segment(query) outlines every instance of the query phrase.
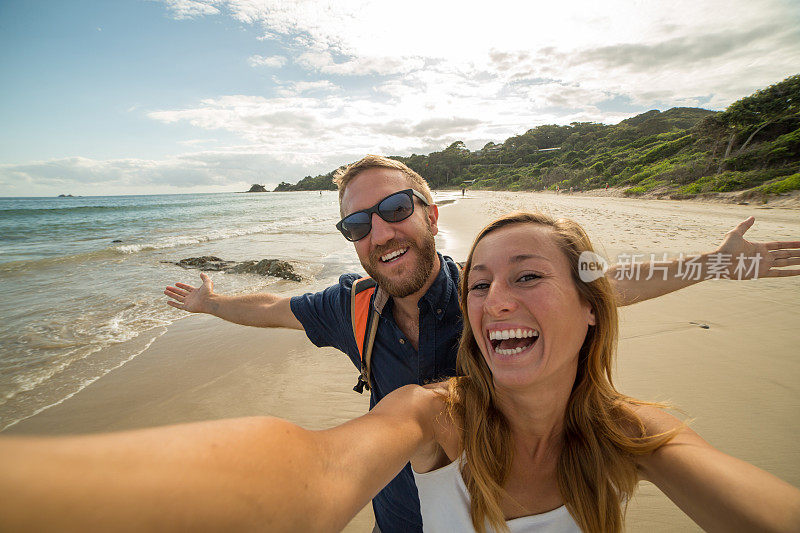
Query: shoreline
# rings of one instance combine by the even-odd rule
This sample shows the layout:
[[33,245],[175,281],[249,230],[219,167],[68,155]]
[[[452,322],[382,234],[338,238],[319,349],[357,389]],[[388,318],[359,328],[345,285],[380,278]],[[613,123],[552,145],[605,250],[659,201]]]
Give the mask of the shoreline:
[[[747,190],[741,191],[706,193],[699,194],[695,197],[675,198],[671,197],[669,193],[662,193],[656,190],[644,194],[628,196],[624,195],[627,188],[619,187],[611,187],[607,189],[599,188],[582,191],[564,192],[557,193],[551,190],[535,191],[519,191],[480,189],[475,189],[471,191],[516,192],[523,194],[546,194],[566,196],[610,198],[623,198],[629,200],[666,200],[695,203],[739,205],[745,206],[750,205],[768,209],[772,208],[793,209],[800,210],[800,190],[784,193],[770,194],[764,197],[745,197]],[[460,191],[460,189],[436,189],[440,191]]]
[[[797,318],[800,314],[800,278],[745,281],[709,281],[661,298],[622,309],[617,384],[622,392],[647,400],[669,400],[695,418],[692,427],[717,448],[766,469],[793,484],[800,485],[800,464],[796,459],[795,443],[800,434],[800,398]],[[258,329],[235,325],[207,315],[191,315],[173,322],[146,350],[64,401],[8,428],[4,434],[57,434],[109,431],[227,417],[276,415],[313,429],[329,427],[367,412],[369,397],[352,392],[358,373],[350,361],[337,350],[315,348],[300,331]],[[585,226],[597,246],[609,256],[630,250],[691,252],[711,249],[736,222],[756,213],[757,223],[747,234],[748,239],[800,239],[800,221],[792,211],[726,204],[536,193],[470,191],[441,208],[437,248],[458,260],[464,259],[475,234],[488,220],[504,212],[539,208],[554,216],[570,216]],[[644,483],[629,507],[627,531],[693,531],[699,529],[651,485]],[[367,506],[347,528],[349,532],[372,531],[371,509]],[[692,323],[710,325],[705,330]]]

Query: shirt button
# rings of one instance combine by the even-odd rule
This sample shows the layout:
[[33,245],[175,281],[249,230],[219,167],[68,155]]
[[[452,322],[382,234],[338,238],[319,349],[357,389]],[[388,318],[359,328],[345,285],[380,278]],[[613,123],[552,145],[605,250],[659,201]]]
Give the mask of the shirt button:
[[405,340],[401,338],[402,339],[399,339],[400,344],[404,344],[405,342]]

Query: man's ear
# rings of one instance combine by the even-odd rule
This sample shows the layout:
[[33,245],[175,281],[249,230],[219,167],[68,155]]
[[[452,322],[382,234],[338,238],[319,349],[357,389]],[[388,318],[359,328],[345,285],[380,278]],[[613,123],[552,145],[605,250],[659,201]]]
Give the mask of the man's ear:
[[433,205],[428,206],[427,212],[427,217],[428,217],[432,235],[438,235],[438,217],[439,215],[438,210],[438,206],[435,204],[431,204]]

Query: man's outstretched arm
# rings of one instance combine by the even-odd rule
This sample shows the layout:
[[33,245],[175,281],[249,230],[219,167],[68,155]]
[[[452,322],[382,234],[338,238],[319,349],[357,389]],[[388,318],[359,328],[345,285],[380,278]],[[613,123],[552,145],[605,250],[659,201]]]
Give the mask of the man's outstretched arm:
[[182,283],[167,287],[164,292],[171,300],[167,300],[167,304],[178,309],[194,313],[207,313],[238,324],[259,327],[279,327],[295,329],[304,329],[291,310],[290,305],[290,298],[267,293],[252,294],[232,296],[224,296],[213,292],[213,283],[207,274],[201,273],[202,286],[196,287]]
[[627,305],[664,295],[708,279],[735,279],[740,280],[771,277],[783,277],[800,275],[800,268],[781,268],[800,265],[800,241],[751,242],[744,238],[744,234],[753,224],[755,219],[750,217],[728,232],[720,245],[714,252],[667,261],[656,261],[648,263],[626,263],[613,265],[606,273],[616,291],[619,305]]

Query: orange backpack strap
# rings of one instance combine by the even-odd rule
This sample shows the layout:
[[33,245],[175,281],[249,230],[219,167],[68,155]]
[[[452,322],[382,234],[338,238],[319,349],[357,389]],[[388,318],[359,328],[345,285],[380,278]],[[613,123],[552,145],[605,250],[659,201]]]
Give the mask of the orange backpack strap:
[[378,324],[380,312],[388,298],[377,286],[376,282],[367,276],[354,281],[351,291],[351,317],[354,337],[360,356],[360,374],[354,391],[362,393],[364,388],[370,389],[370,367],[371,355]]
[[[353,327],[354,338],[360,354],[360,374],[356,385],[353,390],[362,394],[364,389],[371,390],[371,356],[379,321],[380,315],[389,297],[387,293],[381,289],[371,277],[363,277],[354,281],[351,290],[351,320]],[[458,262],[459,272],[463,273],[464,263]]]

